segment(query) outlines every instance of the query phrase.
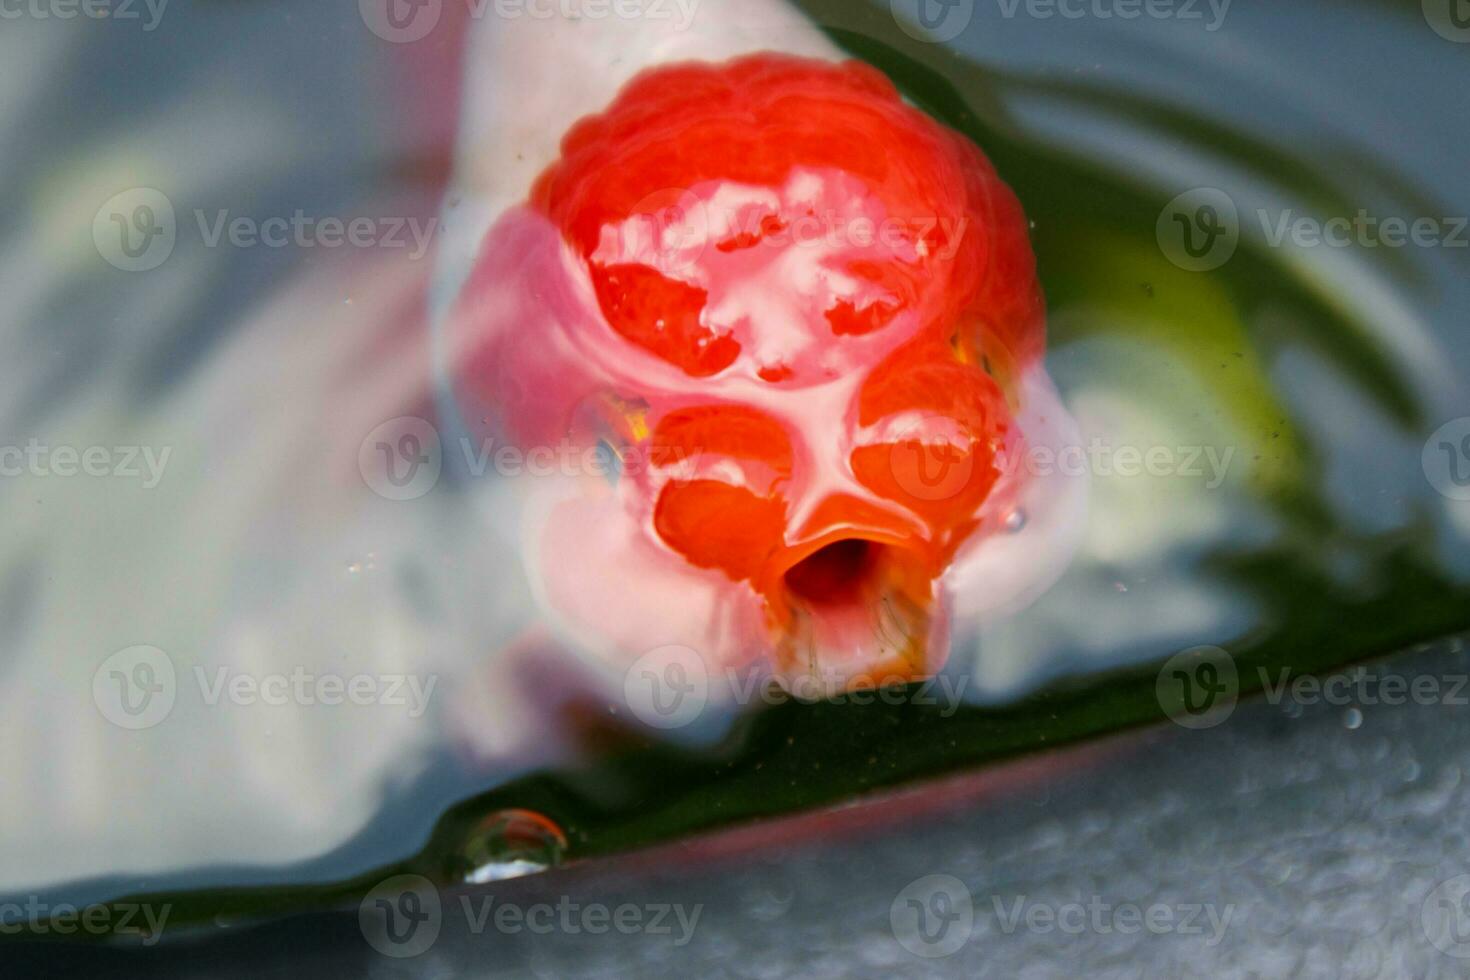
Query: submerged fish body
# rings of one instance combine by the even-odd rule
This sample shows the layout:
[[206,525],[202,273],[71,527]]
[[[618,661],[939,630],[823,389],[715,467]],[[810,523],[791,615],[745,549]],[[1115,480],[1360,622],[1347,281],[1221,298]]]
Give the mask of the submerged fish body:
[[[620,28],[646,60],[613,97],[572,93],[546,115],[570,124],[559,144],[539,143],[545,160],[516,159],[520,197],[468,148],[460,156],[483,231],[447,254],[440,284],[445,358],[457,412],[471,434],[547,464],[518,478],[510,499],[532,587],[561,642],[615,674],[649,651],[675,645],[693,652],[708,673],[749,668],[835,690],[928,677],[943,665],[954,631],[1020,607],[1059,577],[1079,539],[1086,503],[1085,480],[1034,477],[1024,464],[1030,450],[1076,439],[1044,370],[1044,310],[1021,206],[976,146],[905,103],[881,72],[842,58],[784,4],[710,5],[677,37],[652,24]],[[593,72],[604,53],[578,25],[551,23],[495,25],[476,47],[525,56],[539,44],[572,53],[574,77]],[[472,83],[466,106],[510,110]]]

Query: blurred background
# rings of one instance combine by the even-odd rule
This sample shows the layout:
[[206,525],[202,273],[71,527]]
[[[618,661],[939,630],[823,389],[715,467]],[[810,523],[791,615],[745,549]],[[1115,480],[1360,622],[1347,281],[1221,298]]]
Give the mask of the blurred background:
[[[462,221],[450,196],[464,33],[504,6],[197,2],[82,4],[32,0],[0,7],[0,371],[0,603],[8,633],[0,668],[0,955],[21,970],[207,975],[610,975],[684,966],[715,975],[1461,976],[1470,948],[1462,763],[1470,524],[1470,247],[1465,90],[1470,14],[1457,0],[1258,3],[823,2],[801,4],[840,46],[886,70],[910,99],[981,144],[1026,206],[1051,311],[1049,367],[1095,451],[1093,516],[1082,555],[1045,600],[959,645],[940,704],[782,704],[724,723],[697,745],[569,708],[579,685],[557,670],[507,671],[504,653],[537,627],[513,532],[484,519],[484,482],[447,452],[428,487],[386,484],[371,462],[374,433],[404,415],[448,426],[427,308],[434,265]],[[496,922],[486,899],[521,910],[576,904],[549,932]],[[636,909],[641,926],[597,933],[585,909]],[[1338,696],[1289,685],[1303,674],[1347,671]],[[97,902],[96,928],[57,929],[59,915]],[[1165,453],[1156,472],[1119,465],[1123,448]],[[435,933],[396,931],[377,901]]]

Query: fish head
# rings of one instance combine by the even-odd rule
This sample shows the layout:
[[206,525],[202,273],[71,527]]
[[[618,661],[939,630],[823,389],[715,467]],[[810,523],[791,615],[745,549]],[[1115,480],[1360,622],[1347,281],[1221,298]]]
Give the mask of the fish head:
[[784,680],[817,678],[830,691],[928,677],[942,665],[950,644],[945,576],[986,538],[1008,533],[1026,491],[1027,397],[1042,369],[1044,309],[1022,208],[976,146],[904,102],[882,73],[863,65],[760,54],[721,64],[683,63],[646,72],[627,85],[604,112],[578,122],[526,201],[492,228],[452,319],[457,397],[520,451],[559,445],[597,455],[599,472],[558,473],[557,492],[541,484],[527,552],[546,605],[588,645],[622,659],[669,642],[685,643],[720,668],[759,661]]

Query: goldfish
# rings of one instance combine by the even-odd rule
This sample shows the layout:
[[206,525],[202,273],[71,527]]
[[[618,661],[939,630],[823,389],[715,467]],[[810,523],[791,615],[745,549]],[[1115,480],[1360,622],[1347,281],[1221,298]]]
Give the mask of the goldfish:
[[[2,883],[11,890],[189,872],[191,884],[237,884],[236,870],[322,860],[323,875],[351,876],[383,855],[346,844],[392,823],[395,837],[421,839],[449,805],[500,779],[581,758],[567,709],[620,703],[640,658],[671,645],[694,652],[715,680],[734,668],[840,691],[867,678],[918,679],[1049,590],[1070,561],[1089,496],[1084,482],[1006,465],[1019,452],[1077,438],[1045,369],[1043,315],[1020,208],[978,150],[904,102],[880,74],[853,63],[795,8],[779,0],[703,1],[691,20],[487,17],[451,24],[452,3],[436,36],[357,55],[364,71],[401,63],[406,113],[374,103],[407,154],[445,144],[447,178],[390,200],[372,183],[349,203],[364,213],[438,220],[428,259],[389,249],[323,251],[255,282],[260,254],[211,247],[190,222],[308,168],[321,138],[258,91],[219,84],[88,143],[39,190],[33,208],[55,232],[17,242],[9,352],[28,378],[5,403],[18,442],[170,450],[158,480],[7,477],[6,596],[30,613],[12,641],[0,728],[15,750],[0,767],[10,806],[0,820]],[[129,188],[154,188],[179,214],[174,253],[155,271],[126,274],[99,257],[92,232],[97,206]],[[378,494],[360,467],[378,454],[379,425],[409,415],[440,429],[447,475],[412,502]],[[48,313],[101,294],[109,313],[105,362],[79,341],[65,360],[74,383],[38,412],[61,354]],[[544,475],[474,480],[452,472],[461,437],[573,463]],[[657,174],[637,157],[641,140],[684,148]]]
[[[1045,373],[1045,309],[1022,207],[978,146],[906,102],[881,71],[844,57],[788,6],[711,3],[684,32],[650,19],[592,31],[566,17],[494,25],[473,43],[472,63],[513,71],[530,52],[557,52],[568,80],[512,108],[502,87],[469,94],[465,161],[476,160],[475,128],[515,133],[510,112],[568,126],[558,140],[547,137],[468,165],[460,183],[480,231],[448,251],[437,292],[448,401],[471,441],[532,455],[560,445],[595,463],[517,480],[508,505],[533,591],[557,644],[615,675],[652,650],[683,648],[706,675],[757,670],[789,686],[814,679],[827,692],[926,679],[943,667],[952,644],[989,618],[1019,611],[1062,575],[1086,522],[1086,480],[1035,476],[1023,463],[1035,449],[1076,443],[1075,427]],[[601,84],[610,73],[626,78],[610,97]]]

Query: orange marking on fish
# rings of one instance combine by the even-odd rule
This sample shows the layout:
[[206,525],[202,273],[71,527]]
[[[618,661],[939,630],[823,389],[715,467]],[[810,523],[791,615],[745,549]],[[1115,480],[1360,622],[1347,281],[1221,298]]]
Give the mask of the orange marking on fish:
[[[679,64],[647,71],[630,82],[605,111],[577,123],[562,142],[562,156],[535,184],[520,222],[522,245],[509,232],[488,243],[460,305],[459,328],[469,336],[462,387],[497,405],[502,430],[519,446],[563,436],[616,441],[619,458],[649,461],[623,473],[620,505],[640,555],[652,546],[696,571],[724,576],[729,602],[747,596],[761,609],[769,655],[783,672],[832,668],[849,681],[923,677],[937,669],[948,650],[937,581],[982,525],[981,512],[1015,490],[1002,461],[1022,446],[1013,380],[1039,362],[1044,349],[1044,310],[1021,206],[976,146],[904,102],[890,82],[870,66],[764,54],[720,64]],[[527,323],[480,337],[487,310],[548,321],[545,333]],[[561,239],[556,256],[538,235],[541,221]],[[502,299],[518,275],[534,296]],[[589,398],[610,417],[584,426]]]

